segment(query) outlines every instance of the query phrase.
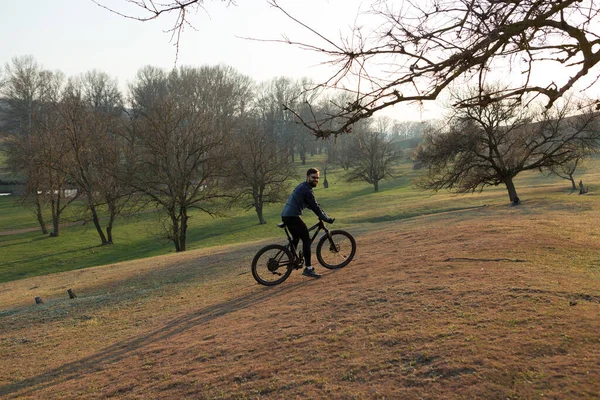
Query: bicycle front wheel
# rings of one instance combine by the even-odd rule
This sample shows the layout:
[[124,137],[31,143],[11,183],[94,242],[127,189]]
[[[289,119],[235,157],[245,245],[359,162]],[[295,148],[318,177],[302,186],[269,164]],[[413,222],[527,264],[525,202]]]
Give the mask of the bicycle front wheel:
[[356,242],[353,236],[348,232],[340,230],[334,230],[329,232],[329,235],[323,235],[317,244],[316,253],[317,258],[320,264],[329,269],[336,269],[344,267],[351,262],[356,252]]
[[293,259],[291,254],[284,246],[276,244],[271,244],[258,251],[253,260],[251,268],[254,279],[259,283],[268,286],[276,285],[286,280],[292,272]]

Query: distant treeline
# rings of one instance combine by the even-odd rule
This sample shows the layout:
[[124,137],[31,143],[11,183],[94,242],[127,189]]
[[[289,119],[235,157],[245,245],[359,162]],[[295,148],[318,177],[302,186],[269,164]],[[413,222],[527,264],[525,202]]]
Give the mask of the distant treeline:
[[[0,94],[0,149],[3,153],[2,163],[19,177],[4,183],[19,186],[25,200],[34,205],[42,232],[48,232],[42,209],[52,207],[52,236],[60,236],[60,218],[66,207],[75,200],[84,204],[87,210],[86,218],[93,222],[102,244],[111,244],[115,218],[124,213],[131,213],[151,203],[165,214],[164,225],[156,228],[174,243],[177,252],[185,250],[190,210],[201,210],[213,215],[225,213],[224,209],[233,206],[256,211],[259,222],[264,224],[263,209],[264,204],[286,201],[290,185],[298,181],[296,161],[306,164],[308,156],[317,156],[324,175],[333,168],[344,168],[348,180],[365,180],[378,190],[378,182],[388,176],[396,176],[395,168],[401,157],[407,157],[396,141],[414,136],[413,128],[423,125],[399,123],[389,118],[376,118],[361,121],[354,126],[352,134],[318,140],[298,119],[322,121],[352,101],[345,92],[316,95],[310,89],[316,85],[307,79],[294,80],[283,77],[259,83],[226,65],[194,67],[184,66],[169,71],[150,66],[141,68],[124,94],[111,76],[96,70],[74,77],[66,77],[62,72],[45,70],[31,57],[16,57],[5,66]],[[109,215],[100,220],[99,210]]]

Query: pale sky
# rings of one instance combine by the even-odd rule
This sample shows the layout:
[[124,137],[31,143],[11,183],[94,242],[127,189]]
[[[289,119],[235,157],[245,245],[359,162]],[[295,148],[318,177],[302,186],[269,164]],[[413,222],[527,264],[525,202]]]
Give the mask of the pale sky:
[[[67,76],[75,76],[94,69],[103,71],[116,78],[124,92],[128,81],[132,81],[138,69],[148,65],[169,69],[173,68],[176,58],[176,50],[170,34],[165,32],[173,27],[174,14],[163,16],[154,21],[144,22],[124,18],[98,6],[90,0],[1,0],[0,18],[0,68],[16,56],[31,55],[46,69],[63,71]],[[326,46],[324,42],[268,4],[267,0],[236,0],[237,6],[227,6],[220,0],[205,0],[205,10],[189,16],[196,29],[187,28],[181,38],[177,65],[190,65],[194,66],[226,64],[259,82],[282,76],[293,78],[311,77],[316,82],[323,82],[335,72],[330,67],[322,64],[327,58],[314,52],[287,44],[243,39],[281,40],[284,36],[296,41]],[[364,14],[374,0],[278,0],[279,4],[295,17],[336,42],[341,38],[351,37],[350,28],[356,23],[371,26]],[[398,105],[376,115],[386,115],[399,120],[425,120],[440,117],[441,101],[424,103],[423,107]],[[550,65],[538,69],[531,79],[547,85],[549,79],[563,83],[571,74],[558,71]],[[125,0],[97,0],[102,4],[127,14],[141,14],[141,10]],[[584,88],[594,80],[596,74],[589,74],[579,86]],[[594,85],[585,92],[598,96],[599,85]],[[506,70],[498,72],[501,79],[510,79]],[[514,74],[519,69],[507,72]]]
[[[173,27],[174,13],[146,23],[122,17],[100,7],[90,0],[0,0],[2,4],[0,18],[0,68],[16,56],[32,55],[43,68],[62,71],[68,76],[75,76],[94,69],[103,71],[116,78],[124,93],[128,82],[133,80],[137,71],[147,64],[167,69],[173,68],[176,58],[175,47],[167,30]],[[189,16],[197,31],[188,27],[181,38],[177,65],[190,65],[194,66],[226,64],[259,82],[282,76],[293,78],[311,77],[316,82],[323,82],[335,72],[322,63],[329,60],[322,55],[288,44],[243,39],[281,40],[284,36],[299,42],[325,45],[317,37],[268,4],[267,0],[237,0],[237,6],[227,6],[220,0],[205,0],[206,10]],[[280,5],[298,19],[335,41],[350,37],[350,26],[366,22],[364,13],[374,0],[278,0]],[[413,105],[398,105],[379,114],[402,120],[421,121],[439,117],[442,101],[425,103],[420,107]],[[537,69],[531,79],[548,82],[548,78],[565,81],[570,75],[550,67]],[[141,10],[125,0],[97,0],[106,6],[128,14],[141,14]],[[581,88],[593,82],[594,73],[582,80]],[[598,84],[585,91],[598,96]],[[500,73],[501,79],[510,79],[506,71]]]
[[[94,69],[103,71],[116,78],[124,91],[128,81],[132,81],[138,69],[146,65],[170,69],[175,65],[176,53],[170,34],[163,32],[172,28],[175,15],[148,22],[142,22],[124,18],[99,7],[90,0],[2,0],[2,11],[0,15],[0,63],[2,67],[15,56],[32,55],[43,68],[62,71],[68,76],[75,76]],[[226,6],[220,1],[206,1],[206,12],[201,11],[190,17],[198,30],[186,29],[181,39],[177,65],[212,65],[221,63],[229,65],[259,82],[281,76],[293,78],[310,77],[319,82],[331,76],[332,71],[321,63],[328,60],[313,52],[285,44],[242,39],[249,37],[259,39],[282,39],[284,35],[292,39],[315,43],[317,39],[277,10],[268,5],[267,0],[239,0],[237,6]],[[346,36],[361,10],[366,12],[370,0],[279,0],[279,4],[299,19],[334,39]],[[386,112],[388,116],[401,120],[421,120],[437,117],[435,104],[429,103],[423,108],[400,106]],[[124,0],[99,0],[104,5],[127,13],[142,14],[139,10]]]

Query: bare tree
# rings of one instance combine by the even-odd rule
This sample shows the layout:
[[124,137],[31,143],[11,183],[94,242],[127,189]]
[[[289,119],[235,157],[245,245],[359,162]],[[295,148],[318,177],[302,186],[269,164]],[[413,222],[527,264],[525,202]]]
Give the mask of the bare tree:
[[574,176],[576,172],[582,168],[586,159],[590,157],[592,153],[592,149],[578,147],[574,144],[570,144],[564,147],[571,148],[571,155],[568,160],[563,163],[549,167],[547,171],[551,174],[567,180],[571,183],[571,190],[578,190]]
[[5,67],[6,75],[2,90],[2,95],[7,103],[3,114],[5,138],[4,145],[7,151],[7,161],[10,167],[24,175],[26,180],[24,200],[32,203],[35,214],[43,234],[48,232],[43,214],[44,204],[50,204],[53,222],[52,236],[58,236],[60,231],[60,217],[66,206],[74,200],[76,196],[64,196],[68,179],[66,173],[56,170],[64,161],[68,153],[61,136],[58,114],[56,110],[64,80],[63,73],[45,70],[30,56],[14,57]]
[[[308,154],[314,154],[316,150],[316,144],[314,136],[311,135],[311,131],[297,121],[295,121],[290,128],[291,135],[293,135],[296,146],[302,165],[306,165],[306,162]],[[314,83],[309,78],[304,78],[297,82],[296,91],[296,103],[298,104],[296,107],[302,118],[310,118],[310,104],[316,101],[319,93],[311,88],[314,88]],[[288,118],[293,117],[288,111]],[[286,103],[281,104],[285,105]]]
[[426,122],[414,121],[394,121],[391,130],[391,134],[394,139],[398,139],[400,140],[422,136],[423,128]]
[[50,91],[51,95],[41,103],[40,111],[34,115],[32,135],[34,145],[30,149],[34,149],[28,162],[38,172],[28,184],[29,190],[35,190],[36,196],[42,199],[43,203],[49,205],[51,210],[53,229],[49,236],[55,237],[59,236],[60,232],[62,216],[67,207],[77,200],[80,193],[71,183],[69,167],[71,156],[71,150],[63,134],[64,125],[60,114],[57,110],[60,106],[60,93],[58,85],[54,90]]
[[[328,162],[341,166],[344,171],[348,171],[353,164],[354,160],[351,149],[353,146],[354,139],[346,135],[334,136],[324,138],[328,144]],[[347,104],[352,100],[347,93],[342,91],[337,91],[334,96],[322,98],[316,108],[310,110],[323,117],[317,117],[325,120],[334,115]],[[362,126],[370,123],[366,120],[357,124],[358,130]],[[330,119],[330,125],[336,122]]]
[[464,193],[482,189],[487,186],[505,185],[511,202],[518,204],[519,200],[513,178],[522,171],[550,168],[568,163],[580,156],[572,148],[597,148],[600,131],[598,127],[598,114],[591,108],[575,110],[581,113],[572,117],[573,105],[565,101],[562,105],[555,104],[552,108],[536,112],[524,108],[514,101],[505,100],[484,105],[458,109],[456,113],[440,131],[425,133],[424,142],[416,149],[415,160],[417,167],[427,169],[426,173],[419,182],[419,186],[426,189],[439,190],[445,188]]
[[347,136],[340,136],[335,138],[333,136],[327,139],[332,141],[331,149],[332,149],[330,154],[332,155],[331,162],[341,167],[344,171],[348,171],[354,164],[356,158],[353,156],[354,138]]
[[362,124],[362,129],[355,129],[350,152],[353,162],[347,173],[346,179],[351,182],[356,181],[363,181],[372,184],[375,192],[379,192],[379,182],[386,177],[394,177],[396,164],[401,159],[402,153],[400,149],[385,132],[380,131],[370,125]]
[[217,200],[224,196],[221,185],[224,178],[228,140],[236,126],[237,118],[243,114],[249,88],[249,80],[228,67],[179,68],[169,73],[150,67],[138,71],[137,81],[131,86],[133,127],[130,132],[135,135],[136,157],[133,184],[138,193],[143,193],[162,209],[168,219],[165,229],[167,238],[174,243],[176,251],[185,251],[190,213],[194,208],[214,215]]
[[295,118],[286,107],[286,104],[296,104],[302,90],[298,83],[289,78],[283,77],[279,77],[260,84],[257,89],[254,102],[257,110],[260,114],[260,118],[264,121],[265,127],[270,131],[272,136],[286,152],[291,161],[295,162],[295,151],[297,143],[299,139],[298,134],[303,129],[295,122]]
[[28,157],[32,157],[36,142],[32,136],[33,115],[40,99],[43,95],[45,85],[43,81],[44,74],[41,68],[31,56],[13,58],[11,62],[5,65],[5,76],[0,87],[5,104],[2,115],[2,130],[3,134],[8,166],[14,170],[22,173],[28,180],[25,198],[32,200],[34,212],[43,234],[48,234],[42,211],[42,201],[38,193],[39,172],[32,164],[27,162]]
[[265,204],[284,202],[288,196],[287,187],[287,182],[289,178],[294,176],[295,172],[293,165],[282,148],[278,144],[260,121],[256,119],[247,118],[242,125],[238,134],[234,137],[232,158],[233,175],[232,173],[233,184],[240,190],[239,194],[246,210],[252,209],[256,211],[260,225],[266,223],[263,213]]
[[[116,81],[103,72],[91,71],[77,78],[72,78],[67,86],[59,109],[62,117],[64,137],[70,148],[71,158],[65,168],[71,179],[85,196],[88,210],[91,215],[91,219],[103,245],[113,244],[112,231],[116,217],[124,206],[127,195],[125,188],[116,178],[121,152],[119,138],[116,132],[118,128],[122,110],[122,99]],[[100,217],[100,209],[103,205],[107,207],[108,213],[105,234]]]

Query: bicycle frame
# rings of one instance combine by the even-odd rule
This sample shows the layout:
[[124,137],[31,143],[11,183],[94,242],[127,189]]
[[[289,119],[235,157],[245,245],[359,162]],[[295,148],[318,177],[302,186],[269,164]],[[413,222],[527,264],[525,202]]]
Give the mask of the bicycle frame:
[[[329,236],[329,229],[327,228],[322,220],[318,220],[320,221],[308,229],[310,238],[310,231],[316,230],[310,240],[311,244],[312,244],[322,229]],[[283,225],[288,241],[288,246],[289,244],[290,249],[293,249],[293,254],[295,258],[300,258],[296,248],[294,248],[293,243],[293,238],[288,230],[287,225]]]

